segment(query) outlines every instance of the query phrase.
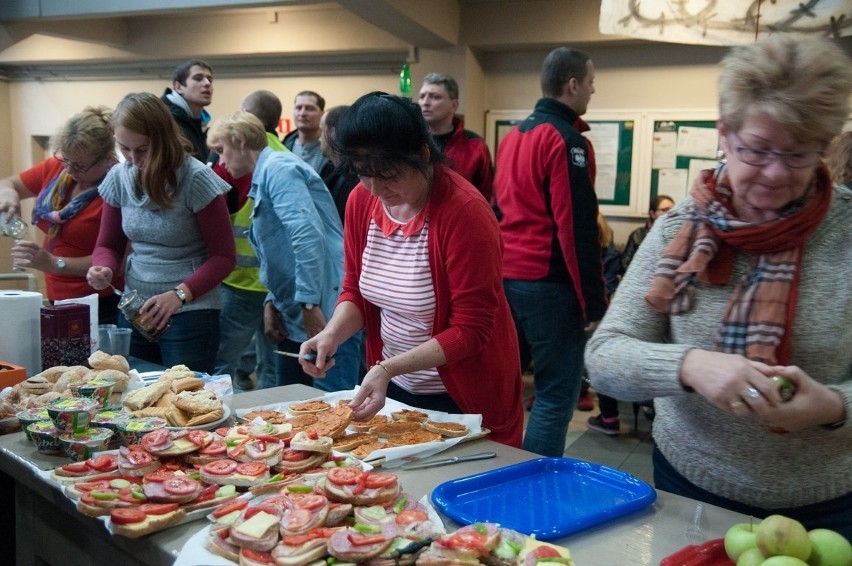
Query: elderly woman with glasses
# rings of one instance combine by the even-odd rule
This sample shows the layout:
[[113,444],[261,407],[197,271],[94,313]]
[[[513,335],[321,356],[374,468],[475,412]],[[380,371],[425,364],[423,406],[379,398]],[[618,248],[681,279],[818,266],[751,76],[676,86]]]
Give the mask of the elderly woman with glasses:
[[[52,157],[19,174],[0,181],[0,216],[11,217],[20,214],[20,201],[26,199],[35,199],[32,221],[46,236],[43,245],[24,239],[15,242],[11,252],[15,266],[44,271],[48,299],[53,300],[83,297],[92,293],[86,277],[98,233],[103,202],[98,193],[98,186],[112,166],[117,162],[111,120],[112,111],[105,107],[86,107],[83,111],[71,117],[54,136],[53,143],[56,148]],[[112,323],[116,322],[118,297],[108,288],[99,292],[99,323]]]
[[654,223],[625,276],[600,327],[588,344],[587,363],[594,389],[624,400],[655,398],[653,473],[656,487],[758,517],[780,513],[800,520],[807,528],[826,527],[852,538],[852,306],[850,267],[852,263],[852,190],[832,184],[821,158],[830,140],[839,132],[849,112],[852,70],[848,57],[829,40],[801,40],[780,36],[735,49],[722,61],[718,131],[724,159],[715,170],[705,171],[684,201]]

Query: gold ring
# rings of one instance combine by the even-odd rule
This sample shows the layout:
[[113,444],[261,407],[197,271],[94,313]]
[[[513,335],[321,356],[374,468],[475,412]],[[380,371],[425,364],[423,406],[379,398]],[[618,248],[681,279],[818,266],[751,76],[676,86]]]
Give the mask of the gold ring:
[[736,409],[741,407],[744,406],[744,402],[736,400],[730,403],[729,404],[730,408],[732,409]]

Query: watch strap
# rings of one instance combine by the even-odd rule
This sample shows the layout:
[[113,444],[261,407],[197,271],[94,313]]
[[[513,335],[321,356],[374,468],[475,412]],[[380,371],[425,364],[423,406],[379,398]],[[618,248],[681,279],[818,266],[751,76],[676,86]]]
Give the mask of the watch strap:
[[182,305],[185,305],[187,301],[187,297],[185,292],[181,289],[176,287],[173,290],[182,303]]

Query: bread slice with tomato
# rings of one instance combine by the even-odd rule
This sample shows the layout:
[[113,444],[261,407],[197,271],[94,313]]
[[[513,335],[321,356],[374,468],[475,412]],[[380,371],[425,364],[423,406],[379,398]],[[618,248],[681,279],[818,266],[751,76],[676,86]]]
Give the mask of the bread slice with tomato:
[[143,479],[143,491],[148,501],[159,503],[174,503],[183,504],[195,500],[205,488],[200,482],[182,473],[162,469],[146,475]]
[[302,534],[282,536],[278,545],[270,552],[277,566],[299,566],[321,559],[327,555],[327,542],[333,533],[341,529],[335,528],[318,527]]
[[282,536],[303,534],[315,528],[324,526],[329,510],[330,504],[328,499],[323,495],[315,493],[305,493],[301,494],[289,494],[291,504],[289,508],[285,510],[279,524],[279,531]]
[[195,452],[205,447],[213,441],[214,437],[212,432],[201,430],[188,430],[175,431],[167,429],[158,429],[144,435],[140,442],[143,448],[156,457],[180,456]]
[[324,489],[330,500],[355,505],[376,505],[395,501],[401,492],[401,486],[397,476],[391,473],[383,472],[363,471],[355,467],[342,467],[329,470],[324,483]]
[[242,548],[265,552],[269,552],[277,545],[279,538],[279,521],[281,520],[280,511],[277,507],[259,504],[245,508],[236,521],[231,525],[228,537],[230,542]]
[[110,528],[114,534],[130,538],[137,538],[158,531],[176,524],[186,516],[186,511],[180,507],[178,503],[148,503],[137,506],[112,510],[110,514]]
[[339,561],[355,563],[364,563],[383,554],[392,544],[397,537],[398,529],[396,525],[391,523],[381,524],[374,532],[363,533],[353,528],[340,531],[333,533],[327,543],[327,552]]
[[81,462],[76,462],[60,466],[51,471],[50,475],[52,480],[63,485],[73,483],[108,477],[114,477],[119,475],[118,458],[115,454],[99,454],[99,455]]
[[118,467],[121,473],[125,475],[139,476],[140,477],[153,472],[160,468],[161,464],[160,460],[152,455],[140,445],[120,446],[117,462]]
[[260,462],[238,462],[229,458],[224,458],[202,465],[198,471],[203,482],[220,485],[233,485],[239,487],[247,487],[261,484],[267,482],[270,478],[270,466]]

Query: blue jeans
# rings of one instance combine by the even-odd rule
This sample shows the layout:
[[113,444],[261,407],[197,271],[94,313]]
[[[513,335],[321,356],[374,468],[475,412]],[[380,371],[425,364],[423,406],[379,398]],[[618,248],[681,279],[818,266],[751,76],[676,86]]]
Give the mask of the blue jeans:
[[[325,378],[314,379],[303,372],[297,359],[284,356],[277,356],[277,374],[274,381],[265,380],[259,381],[259,388],[265,388],[300,383],[305,385],[312,386],[327,392],[332,392],[352,389],[360,382],[361,374],[361,344],[363,337],[363,332],[358,332],[340,345],[334,356],[335,364],[333,368],[328,371]],[[301,345],[299,342],[285,340],[278,345],[279,350],[298,353]]]
[[220,286],[223,302],[223,307],[220,313],[221,334],[215,369],[215,375],[229,375],[234,379],[238,369],[248,369],[248,374],[256,368],[244,368],[241,361],[247,348],[251,345],[253,336],[256,357],[258,381],[275,379],[276,363],[273,344],[266,339],[263,326],[263,314],[266,292],[247,291],[224,284]]
[[671,465],[658,448],[654,447],[652,455],[655,488],[698,500],[762,519],[772,514],[779,514],[799,520],[808,530],[823,528],[834,530],[842,534],[848,539],[852,540],[852,492],[832,500],[825,501],[796,508],[768,509],[754,507],[716,495],[695,485],[684,477]]
[[184,313],[179,312],[171,317],[171,328],[155,343],[149,342],[130,324],[123,313],[119,313],[118,327],[133,328],[130,350],[132,356],[167,367],[183,364],[193,370],[213,374],[220,336],[219,325],[219,310],[212,309],[191,310]]
[[518,334],[522,336],[528,345],[534,368],[535,401],[531,410],[523,442],[523,449],[549,457],[563,457],[568,426],[579,396],[587,337],[584,328],[585,324],[573,289],[563,283],[536,281],[504,280],[504,287]]

